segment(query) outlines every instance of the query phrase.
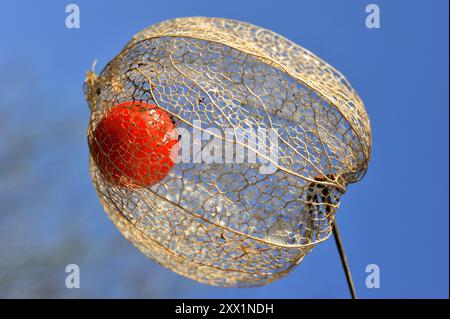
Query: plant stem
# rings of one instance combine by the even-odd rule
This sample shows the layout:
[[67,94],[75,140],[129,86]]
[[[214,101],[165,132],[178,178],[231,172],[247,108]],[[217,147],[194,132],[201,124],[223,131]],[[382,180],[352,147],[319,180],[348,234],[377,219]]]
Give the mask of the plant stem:
[[337,226],[336,219],[334,222],[333,229],[333,233],[335,240],[339,253],[344,270],[351,295],[352,299],[357,299],[356,292],[352,278],[351,272],[349,266],[343,246],[342,240]]

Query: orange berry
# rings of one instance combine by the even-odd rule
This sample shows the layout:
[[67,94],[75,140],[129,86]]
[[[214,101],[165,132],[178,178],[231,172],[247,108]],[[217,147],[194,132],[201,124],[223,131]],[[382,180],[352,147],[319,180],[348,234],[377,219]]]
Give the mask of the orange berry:
[[100,171],[107,181],[114,185],[135,189],[150,186],[162,180],[167,175],[175,164],[170,154],[177,154],[179,145],[176,130],[171,118],[168,113],[152,104],[136,101],[129,101],[115,106],[107,111],[94,130],[91,146],[91,153]]

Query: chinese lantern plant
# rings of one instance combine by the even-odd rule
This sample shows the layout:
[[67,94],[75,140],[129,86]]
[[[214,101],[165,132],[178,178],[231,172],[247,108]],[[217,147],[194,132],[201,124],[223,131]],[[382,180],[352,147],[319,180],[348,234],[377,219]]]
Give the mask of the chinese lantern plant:
[[[346,259],[338,235],[335,216],[341,196],[348,185],[361,179],[366,172],[371,153],[371,136],[370,121],[361,99],[341,73],[306,49],[271,31],[245,22],[218,18],[192,17],[174,19],[153,25],[136,34],[97,76],[92,70],[87,73],[85,94],[91,111],[91,119],[88,131],[91,155],[90,174],[105,211],[122,234],[149,258],[184,276],[207,284],[230,287],[246,287],[267,284],[286,275],[299,264],[312,249],[334,233],[343,263]],[[199,128],[207,132],[208,128],[234,130],[234,136],[221,136],[221,142],[232,142],[232,163],[194,161],[176,166],[168,154],[178,150],[176,136],[186,129],[193,132]],[[253,151],[253,147],[240,139],[255,135],[254,128],[274,132],[276,136],[276,171],[265,174],[260,171],[264,161],[235,160],[235,150]],[[180,121],[176,134],[166,133],[175,128],[169,114],[175,114]],[[153,98],[151,102],[122,102],[140,100],[144,96]],[[347,263],[344,268],[347,280],[352,281]],[[257,148],[256,153],[266,159],[265,150]],[[163,111],[151,104],[165,103]],[[121,100],[110,105],[112,99]],[[186,138],[183,143],[194,142]]]
[[90,145],[93,158],[105,179],[113,185],[135,189],[151,186],[160,181],[167,175],[174,165],[174,161],[171,155],[178,151],[178,140],[175,127],[171,117],[168,113],[152,104],[138,101],[130,101],[116,105],[106,111],[93,132],[93,138]]

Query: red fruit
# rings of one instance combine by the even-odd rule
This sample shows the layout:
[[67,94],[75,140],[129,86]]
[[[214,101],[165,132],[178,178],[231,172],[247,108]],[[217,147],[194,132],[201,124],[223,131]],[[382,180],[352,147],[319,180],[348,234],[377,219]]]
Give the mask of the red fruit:
[[114,185],[135,189],[150,186],[162,180],[172,168],[174,164],[171,154],[178,154],[178,136],[171,118],[167,112],[153,105],[138,101],[130,102],[120,103],[107,111],[94,131],[91,146],[91,153],[100,171],[107,181]]

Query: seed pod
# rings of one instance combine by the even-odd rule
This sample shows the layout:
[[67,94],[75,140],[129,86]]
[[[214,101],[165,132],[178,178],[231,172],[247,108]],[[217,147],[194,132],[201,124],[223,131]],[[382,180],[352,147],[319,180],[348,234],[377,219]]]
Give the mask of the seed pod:
[[[91,148],[95,141],[93,132],[107,112],[116,105],[130,101],[154,105],[171,116],[178,130],[209,132],[210,127],[222,132],[231,127],[236,135],[231,141],[224,135],[217,138],[257,155],[258,161],[238,160],[233,163],[194,161],[176,163],[163,179],[147,188],[129,188],[109,183],[91,155],[91,175],[104,209],[126,238],[152,259],[175,272],[204,283],[225,286],[251,286],[265,284],[286,274],[318,243],[329,237],[339,199],[348,184],[359,180],[366,172],[371,150],[370,123],[362,102],[345,78],[332,67],[308,51],[273,32],[246,23],[225,19],[196,17],[170,20],[152,26],[137,34],[97,77],[93,72],[88,72],[85,92],[91,111],[88,137]],[[241,143],[243,137],[256,136],[255,128],[274,132],[277,143],[263,150],[251,143]],[[260,169],[268,166],[274,168],[269,174]],[[269,156],[272,149],[276,157]]]

